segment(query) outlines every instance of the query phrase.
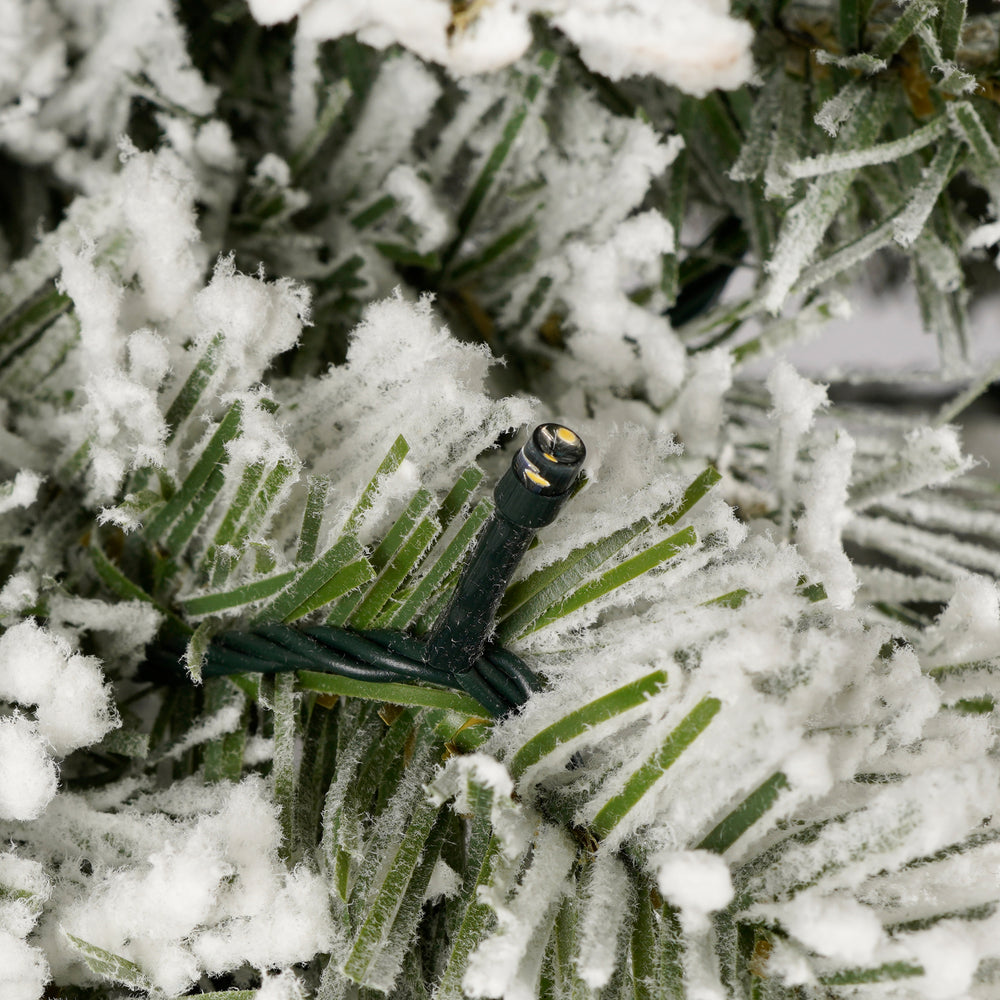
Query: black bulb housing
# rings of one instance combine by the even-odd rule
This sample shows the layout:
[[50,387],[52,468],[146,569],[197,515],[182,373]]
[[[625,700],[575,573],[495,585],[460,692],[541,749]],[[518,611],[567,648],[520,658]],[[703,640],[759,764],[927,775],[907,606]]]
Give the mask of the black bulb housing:
[[586,454],[584,443],[575,432],[561,425],[548,423],[538,426],[512,461],[511,467],[497,485],[494,492],[498,515],[515,524],[535,531],[553,521],[570,495],[582,469]]
[[451,601],[432,632],[426,648],[425,661],[462,676],[471,670],[481,656],[493,631],[495,614],[511,577],[538,529],[552,522],[568,499],[582,469],[586,454],[584,443],[574,431],[557,423],[546,423],[535,428],[494,490],[496,509],[484,526],[460,577]]

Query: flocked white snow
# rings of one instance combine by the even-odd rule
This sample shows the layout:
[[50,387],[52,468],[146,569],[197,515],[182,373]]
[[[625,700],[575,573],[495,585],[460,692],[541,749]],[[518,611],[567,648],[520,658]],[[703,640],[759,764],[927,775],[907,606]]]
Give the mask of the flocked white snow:
[[[778,364],[757,410],[733,402],[734,357],[723,349],[691,355],[664,315],[666,301],[635,302],[681,236],[642,201],[679,155],[681,141],[574,94],[560,108],[558,143],[533,111],[504,170],[527,193],[540,178],[556,197],[524,201],[524,219],[537,213],[539,254],[498,307],[516,316],[546,278],[537,316],[562,310],[566,352],[550,352],[550,404],[497,392],[491,350],[452,337],[434,300],[393,291],[396,273],[362,246],[374,294],[348,345],[346,363],[312,379],[272,378],[266,401],[259,384],[273,359],[305,336],[312,311],[306,287],[281,274],[243,273],[213,234],[245,168],[251,188],[281,192],[288,213],[306,205],[289,161],[273,153],[243,165],[167,1],[57,4],[28,0],[0,5],[0,142],[9,155],[43,166],[84,195],[2,288],[14,298],[54,275],[76,314],[54,324],[68,357],[58,388],[74,397],[0,426],[2,530],[29,536],[22,559],[0,591],[0,831],[12,847],[0,856],[0,995],[6,1000],[39,1000],[46,983],[96,983],[68,933],[137,963],[153,988],[178,995],[206,976],[250,967],[263,973],[256,1000],[298,1000],[306,991],[292,966],[347,948],[331,914],[332,880],[320,862],[286,866],[277,803],[261,777],[210,786],[195,778],[160,789],[151,774],[82,793],[60,785],[69,754],[120,734],[113,685],[129,679],[163,617],[149,602],[73,598],[51,573],[66,573],[80,553],[57,551],[34,521],[50,477],[86,445],[85,504],[103,523],[137,531],[146,515],[119,495],[128,474],[149,467],[176,481],[216,428],[225,404],[243,405],[242,434],[227,446],[226,502],[248,467],[287,468],[288,480],[251,538],[283,568],[291,562],[306,474],[330,479],[319,545],[329,542],[398,433],[411,448],[397,475],[382,483],[360,538],[373,540],[419,484],[440,491],[508,429],[556,415],[581,431],[591,449],[588,486],[524,561],[529,572],[673,504],[710,458],[724,479],[687,519],[698,540],[668,563],[515,645],[544,667],[549,686],[497,729],[480,753],[455,757],[406,794],[468,810],[471,789],[487,790],[502,863],[480,898],[497,916],[461,980],[468,995],[534,1000],[548,930],[571,888],[578,845],[543,810],[563,794],[575,826],[590,824],[699,702],[717,697],[720,713],[608,835],[588,874],[578,977],[594,991],[613,980],[618,935],[626,933],[634,904],[618,849],[643,844],[642,864],[689,934],[685,973],[691,997],[722,995],[710,917],[734,905],[740,918],[782,927],[766,971],[787,984],[812,984],[839,967],[915,962],[921,975],[858,995],[955,1000],[969,995],[978,966],[997,960],[1000,918],[906,925],[966,905],[995,905],[999,853],[988,844],[944,866],[914,864],[983,829],[993,838],[1000,804],[994,753],[996,715],[966,716],[951,707],[967,696],[1000,695],[993,673],[1000,651],[996,552],[955,535],[998,534],[987,514],[935,504],[935,492],[970,470],[954,428],[846,428],[828,410],[825,388]],[[488,74],[519,61],[530,43],[529,16],[541,12],[578,47],[587,66],[614,79],[649,73],[695,96],[749,80],[751,29],[722,1],[497,0],[456,25],[447,0],[348,4],[335,0],[251,0],[262,25],[297,18],[291,138],[301,144],[319,113],[315,63],[320,41],[353,32],[370,45],[410,49],[383,66],[356,127],[330,164],[329,187],[352,213],[388,191],[425,252],[443,252],[454,235],[444,192],[419,169],[410,149],[443,91],[426,58],[458,76],[467,98],[430,158],[444,174],[474,124],[473,160],[483,163],[502,127],[487,114],[509,89]],[[667,682],[636,709],[583,732],[514,779],[510,769],[516,749],[568,713],[656,670]],[[771,266],[766,304],[776,312],[794,289],[827,226],[809,200],[792,205]],[[784,777],[767,822],[716,854],[699,846],[738,803],[777,773]],[[120,141],[140,77],[181,110],[162,119],[167,143],[154,154]],[[167,762],[242,725],[243,694],[190,725],[157,759]],[[203,407],[177,437],[165,418],[177,390],[206,351],[216,351]],[[891,630],[870,608],[919,593],[948,607],[926,630]],[[750,901],[736,894],[733,871],[775,845],[779,828],[820,820],[823,827],[752,871]],[[894,233],[902,246],[918,238],[943,175],[930,170]],[[848,122],[863,91],[845,87],[815,119],[832,134]],[[844,541],[890,554],[916,574],[853,567]],[[761,336],[773,348],[838,306],[834,297]],[[291,750],[259,735],[243,751],[250,768]],[[453,897],[457,874],[442,862],[426,898]],[[996,222],[966,234],[969,248],[996,243]],[[386,850],[399,839],[404,806],[380,830]],[[797,162],[784,178],[828,172],[832,162]],[[957,264],[944,253],[934,274],[944,288],[954,281]],[[813,604],[801,584],[823,584],[828,600]],[[72,35],[86,57],[71,59],[61,38]],[[664,540],[675,527],[656,525],[644,539]],[[512,221],[486,203],[491,226]],[[347,242],[343,219],[324,236]],[[182,600],[202,585],[188,573]],[[339,777],[328,803],[349,790]],[[47,625],[33,618],[44,595]],[[232,582],[255,578],[243,563]]]
[[518,60],[532,42],[529,19],[535,12],[544,14],[579,47],[582,57],[592,69],[613,79],[649,73],[698,96],[716,87],[733,88],[748,80],[752,67],[749,49],[752,33],[744,22],[728,17],[728,0],[641,0],[629,4],[616,0],[560,0],[544,3],[533,0],[502,0],[475,8],[472,15],[456,16],[447,0],[382,0],[352,7],[334,0],[251,0],[250,7],[258,21],[270,25],[297,16],[299,36],[308,41],[356,34],[363,42],[381,48],[395,43],[407,47],[422,58],[443,64],[458,74],[492,72]]

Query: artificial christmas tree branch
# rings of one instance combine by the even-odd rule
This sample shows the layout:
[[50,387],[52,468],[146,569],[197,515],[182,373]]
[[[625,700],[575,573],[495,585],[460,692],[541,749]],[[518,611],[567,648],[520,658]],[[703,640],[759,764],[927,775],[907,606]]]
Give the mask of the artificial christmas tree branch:
[[[475,4],[257,0],[220,5],[19,0],[10,7],[0,93],[0,292],[0,833],[0,992],[5,999],[227,996],[241,1000],[749,998],[880,997],[992,1000],[998,989],[996,675],[1000,654],[1000,492],[951,422],[989,387],[993,348],[974,331],[995,295],[998,155],[996,14],[977,3],[619,3],[615,0]],[[939,352],[935,394],[905,410],[856,371],[854,399],[797,372],[786,358],[815,337],[832,346],[850,309],[858,321],[905,289]],[[537,533],[517,491],[561,466],[553,435],[509,493],[513,434],[547,414],[588,442],[587,476],[557,484],[572,506]],[[172,683],[144,679],[157,657]]]

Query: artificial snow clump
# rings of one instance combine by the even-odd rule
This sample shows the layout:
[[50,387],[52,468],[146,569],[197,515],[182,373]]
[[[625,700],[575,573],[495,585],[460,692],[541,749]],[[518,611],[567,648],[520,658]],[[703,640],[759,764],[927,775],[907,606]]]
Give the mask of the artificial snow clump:
[[49,747],[38,726],[21,715],[16,714],[0,718],[0,819],[33,820],[42,813],[55,795],[57,784],[56,767],[49,754]]
[[[981,933],[971,933],[958,921],[943,921],[935,926],[911,936],[910,944],[925,973],[915,985],[918,995],[924,1000],[961,1000],[969,994],[982,952]],[[996,924],[986,930],[996,932]]]
[[817,578],[823,581],[824,590],[835,607],[844,608],[852,603],[859,581],[849,558],[843,550],[843,529],[852,516],[848,506],[849,488],[856,442],[844,431],[838,431],[826,448],[818,451],[806,480],[797,486],[804,510],[795,523],[795,538],[799,551],[814,565]]
[[[538,186],[542,194],[503,209],[516,212],[516,220],[537,230],[537,254],[528,269],[514,277],[513,294],[497,303],[512,334],[534,349],[524,317],[537,316],[539,323],[550,310],[565,316],[571,351],[552,352],[551,365],[569,392],[601,393],[613,399],[611,387],[625,383],[648,390],[661,404],[683,374],[684,353],[662,312],[666,304],[656,292],[644,306],[629,297],[640,288],[657,287],[660,256],[676,249],[676,233],[661,213],[638,211],[652,183],[673,163],[685,144],[677,134],[664,137],[638,118],[626,121],[609,113],[591,95],[574,93],[558,110],[557,143],[546,143],[544,130],[517,147],[515,178],[530,188]],[[545,198],[544,191],[562,191],[559,199]],[[593,198],[594,190],[606,192],[605,198]],[[603,351],[596,343],[603,338]]]
[[163,614],[146,601],[107,601],[74,597],[64,594],[56,594],[51,598],[48,627],[54,634],[61,635],[71,642],[83,628],[92,633],[102,633],[102,653],[137,663],[142,659],[145,646],[153,640],[163,620]]
[[683,851],[670,853],[655,860],[658,885],[665,898],[678,907],[685,919],[693,923],[701,923],[711,913],[724,908],[733,899],[733,889],[728,865],[718,855],[705,851]]
[[42,479],[38,474],[28,470],[21,470],[16,475],[13,481],[3,484],[0,488],[0,515],[16,508],[30,506],[35,500],[39,489],[42,483]]
[[226,401],[241,402],[241,434],[225,446],[230,460],[238,469],[259,463],[269,470],[282,462],[297,470],[298,463],[294,452],[271,412],[265,406],[259,392],[232,393],[226,397]]
[[96,265],[95,258],[96,246],[92,243],[85,243],[79,253],[64,244],[59,248],[59,261],[61,269],[59,289],[74,301],[76,314],[80,325],[80,351],[84,366],[92,372],[118,360],[124,343],[117,326],[125,289],[106,271]]
[[359,5],[346,5],[335,0],[250,0],[251,11],[261,23],[271,24],[298,16],[300,34],[309,41],[355,33],[364,43],[381,48],[400,43],[425,59],[442,64],[458,75],[494,71],[519,59],[531,44],[530,16],[540,12],[577,44],[583,58],[592,69],[613,79],[650,74],[691,94],[702,95],[716,87],[732,89],[748,81],[752,68],[750,43],[754,34],[747,23],[728,17],[729,0],[638,0],[629,4],[618,0],[504,0],[457,12],[446,0],[420,0],[416,3],[385,0]]
[[164,150],[160,155],[141,154],[126,139],[120,142],[120,155],[124,166],[119,187],[123,222],[130,234],[128,267],[140,278],[148,317],[155,322],[181,314],[200,282],[205,263],[205,252],[199,236],[196,211],[191,197],[195,182],[190,167],[178,156]]
[[723,349],[714,349],[695,354],[689,359],[687,375],[672,408],[675,425],[687,453],[696,456],[715,456],[719,450],[720,432],[724,418],[724,399],[733,382],[733,359],[730,351]]
[[827,896],[815,888],[801,893],[780,910],[785,927],[804,945],[821,956],[837,959],[856,966],[872,963],[877,948],[884,936],[881,923],[875,911],[848,896],[835,894]]
[[[545,199],[537,206],[541,262],[545,262],[567,241],[584,239],[598,246],[610,239],[615,229],[639,207],[653,179],[659,177],[675,160],[685,143],[678,134],[660,134],[640,119],[623,120],[611,114],[592,95],[582,92],[572,94],[560,108],[558,127],[559,143],[524,152],[533,156],[531,165],[545,182],[548,189],[562,191],[560,199]],[[656,228],[648,218],[620,234],[633,260],[651,267],[656,243],[673,244],[672,228]],[[591,194],[599,187],[605,191],[605,197],[595,199]],[[628,276],[635,280],[637,273],[633,267]]]
[[167,432],[156,398],[156,391],[167,367],[152,360],[140,363],[136,371],[130,372],[122,367],[128,352],[128,343],[120,328],[120,314],[125,290],[106,270],[95,262],[95,248],[90,244],[77,255],[64,247],[59,255],[62,268],[60,287],[74,301],[80,323],[80,364],[86,375],[87,402],[84,408],[84,426],[92,429],[89,446],[96,496],[109,496],[114,493],[130,464],[126,456],[131,455],[133,464],[165,464],[164,448]]
[[37,1000],[49,978],[49,968],[43,951],[26,941],[52,889],[41,863],[7,852],[0,855],[0,994],[7,1000]]
[[292,972],[283,972],[276,975],[265,975],[260,988],[255,992],[255,1000],[302,1000],[305,994],[297,977]]
[[[62,317],[55,325],[67,336],[68,370],[73,372],[74,397],[84,402],[56,418],[54,437],[69,455],[78,454],[88,462],[92,501],[112,497],[128,471],[147,466],[167,467],[171,462],[166,447],[170,432],[158,393],[172,370],[185,356],[182,344],[192,336],[191,301],[200,285],[206,256],[195,223],[196,181],[186,166],[170,148],[143,154],[123,142],[123,164],[116,185],[75,203],[60,228],[40,242],[32,262],[42,273],[57,271],[57,287],[71,300],[79,332]],[[52,421],[43,421],[30,432],[32,444],[49,452],[54,445],[44,430]]]
[[641,388],[654,406],[663,406],[677,389],[685,371],[685,349],[672,333],[667,319],[630,301],[627,289],[647,283],[649,263],[674,250],[674,234],[671,225],[655,211],[632,217],[620,223],[608,242],[598,245],[580,240],[565,248],[570,271],[564,294],[570,307],[568,319],[574,330],[568,346],[577,363],[576,374],[581,381]]
[[945,663],[956,663],[990,659],[1000,654],[1000,595],[996,581],[978,574],[969,574],[956,581],[952,598],[933,626],[929,628],[925,637],[926,648],[925,659],[928,664],[935,666]]
[[513,782],[507,770],[502,764],[486,754],[477,753],[453,758],[437,776],[428,790],[432,801],[442,803],[454,796],[456,800],[456,808],[461,812],[471,808],[468,798],[471,785],[490,790],[498,802],[511,797],[514,790]]
[[615,0],[597,5],[591,3],[568,0],[552,21],[580,47],[581,56],[591,68],[613,79],[637,75],[652,75],[690,94],[702,96],[714,88],[733,89],[748,81],[753,68],[749,45],[753,36],[746,23],[728,17],[729,0],[643,0],[628,4]]
[[774,465],[773,480],[782,500],[783,528],[787,533],[795,496],[795,470],[800,441],[813,424],[817,410],[828,404],[825,387],[800,377],[787,362],[780,361],[774,366],[767,380],[767,386],[771,393],[773,406],[771,416],[775,423],[777,438],[772,454]]
[[[59,797],[59,822],[91,831],[93,876],[57,886],[40,929],[56,983],[78,981],[79,957],[66,934],[136,962],[154,986],[171,994],[184,992],[204,974],[220,975],[248,964],[258,968],[283,968],[332,949],[333,939],[328,893],[320,877],[302,867],[289,872],[277,855],[282,834],[274,806],[260,779],[250,778],[238,785],[203,785],[200,781],[141,797],[122,814],[102,813],[72,795]],[[48,849],[58,853],[64,849],[57,826],[46,840]],[[161,808],[175,815],[171,820],[157,810]]]
[[68,642],[27,619],[9,628],[0,638],[0,699],[34,708],[39,731],[56,754],[64,755],[77,748],[94,743],[119,724],[110,689],[106,684],[97,659],[73,652]]
[[6,1000],[37,1000],[42,994],[49,977],[43,951],[30,945],[4,929],[0,928],[0,987]]
[[232,255],[217,260],[211,281],[195,298],[194,310],[199,331],[198,341],[204,349],[215,339],[221,344],[216,378],[219,385],[218,373],[231,369],[230,380],[240,387],[248,387],[258,382],[271,357],[294,346],[309,315],[309,298],[306,290],[286,278],[270,283],[237,272]]

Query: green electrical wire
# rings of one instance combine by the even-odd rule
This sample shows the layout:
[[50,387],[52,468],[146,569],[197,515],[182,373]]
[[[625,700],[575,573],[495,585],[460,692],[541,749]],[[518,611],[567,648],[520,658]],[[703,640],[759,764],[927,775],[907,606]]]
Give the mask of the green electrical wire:
[[[201,672],[204,678],[246,672],[269,674],[302,669],[331,673],[366,682],[428,684],[468,693],[497,718],[521,707],[543,685],[531,669],[512,652],[489,642],[497,608],[519,562],[538,529],[554,520],[573,490],[587,452],[580,437],[568,428],[548,422],[535,428],[494,490],[495,510],[483,526],[462,571],[451,600],[426,641],[386,629],[361,630],[321,625],[297,627],[280,623],[260,624],[249,630],[229,630],[214,637],[206,652]],[[166,671],[175,679],[182,676],[183,641],[164,639],[147,653],[147,672]]]

